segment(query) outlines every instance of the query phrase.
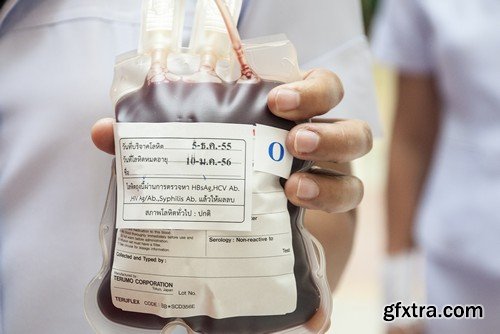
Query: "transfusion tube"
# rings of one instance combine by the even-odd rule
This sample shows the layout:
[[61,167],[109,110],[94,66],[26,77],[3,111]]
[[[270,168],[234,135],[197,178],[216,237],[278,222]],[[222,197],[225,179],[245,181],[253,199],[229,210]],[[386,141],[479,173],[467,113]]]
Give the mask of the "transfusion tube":
[[241,75],[247,79],[257,78],[255,74],[249,66],[244,53],[240,36],[235,23],[233,21],[230,13],[227,7],[222,0],[213,0],[215,1],[225,23],[229,37],[241,68]]

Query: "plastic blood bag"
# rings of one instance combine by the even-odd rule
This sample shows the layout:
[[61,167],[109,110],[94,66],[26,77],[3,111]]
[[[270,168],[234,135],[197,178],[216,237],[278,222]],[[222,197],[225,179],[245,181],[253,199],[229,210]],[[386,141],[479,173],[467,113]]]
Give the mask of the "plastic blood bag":
[[321,247],[303,227],[303,211],[286,200],[282,186],[289,173],[308,168],[310,163],[292,158],[285,148],[283,139],[295,123],[275,116],[267,107],[267,95],[274,86],[300,78],[293,46],[283,37],[248,42],[243,48],[233,21],[239,16],[241,0],[198,0],[190,49],[180,49],[179,38],[183,20],[183,1],[169,0],[160,1],[146,0],[143,4],[142,36],[138,51],[118,59],[112,91],[117,123],[115,129],[116,163],[101,224],[101,238],[104,260],[100,273],[89,285],[86,294],[86,315],[97,333],[169,333],[179,325],[191,333],[322,333],[328,328],[331,308],[331,299],[325,275],[324,258]]

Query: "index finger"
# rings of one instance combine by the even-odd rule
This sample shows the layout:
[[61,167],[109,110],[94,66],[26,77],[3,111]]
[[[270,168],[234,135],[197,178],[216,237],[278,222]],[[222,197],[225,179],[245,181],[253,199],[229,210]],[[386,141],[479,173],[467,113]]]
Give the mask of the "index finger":
[[344,93],[343,87],[341,82],[337,75],[330,71],[325,69],[315,69],[306,73],[303,80],[281,85],[272,89],[268,96],[268,105],[271,111],[276,115],[283,118],[295,121],[303,120],[326,113],[338,104],[342,100]]

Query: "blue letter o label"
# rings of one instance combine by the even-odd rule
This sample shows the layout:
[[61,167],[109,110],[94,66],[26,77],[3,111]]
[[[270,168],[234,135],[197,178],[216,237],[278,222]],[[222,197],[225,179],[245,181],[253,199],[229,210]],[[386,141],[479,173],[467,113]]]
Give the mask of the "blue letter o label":
[[276,162],[279,162],[283,160],[285,154],[285,150],[283,145],[281,143],[277,142],[272,142],[274,143],[271,143],[268,149],[268,154],[271,159]]

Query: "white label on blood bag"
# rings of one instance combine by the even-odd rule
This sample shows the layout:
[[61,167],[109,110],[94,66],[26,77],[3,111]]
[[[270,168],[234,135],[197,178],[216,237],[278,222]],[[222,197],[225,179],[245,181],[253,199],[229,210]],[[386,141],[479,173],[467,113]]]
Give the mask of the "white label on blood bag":
[[198,123],[116,123],[115,128],[115,146],[117,166],[117,228],[218,230],[233,231],[249,231],[251,226],[252,188],[253,132],[253,125]]
[[268,126],[256,124],[255,152],[254,157],[254,170],[268,173],[282,177],[287,179],[290,175],[293,161],[293,156],[287,151],[285,143],[289,131],[284,130]]
[[128,311],[152,314],[167,318],[206,315],[216,319],[240,316],[257,316],[286,314],[295,311],[297,299],[290,215],[287,209],[287,200],[277,176],[260,172],[254,172],[252,226],[252,232],[220,231],[117,229],[111,280],[112,301],[115,307]]
[[[287,200],[280,182],[280,175],[251,170],[253,154],[262,155],[253,148],[254,126],[205,123],[191,124],[178,123],[162,124],[121,123],[115,126],[118,180],[118,218],[154,217],[152,225],[145,225],[145,220],[137,220],[134,229],[118,226],[111,279],[111,292],[114,306],[127,311],[152,314],[167,318],[206,315],[216,319],[240,316],[282,315],[295,311],[297,303],[291,223]],[[250,231],[224,230],[219,226],[229,226],[243,214],[250,210]],[[257,130],[256,142],[267,141],[284,143],[282,134],[279,139],[271,133]],[[168,228],[185,226],[198,226],[202,230]],[[141,208],[158,212],[151,216],[141,213]],[[178,210],[193,210],[186,217]],[[273,156],[278,160],[282,153],[278,149]],[[233,199],[220,202],[213,198]],[[204,203],[208,204],[202,210],[197,207]],[[218,223],[210,219],[218,216]],[[125,209],[135,204],[136,209]],[[172,212],[181,213],[176,216]]]

